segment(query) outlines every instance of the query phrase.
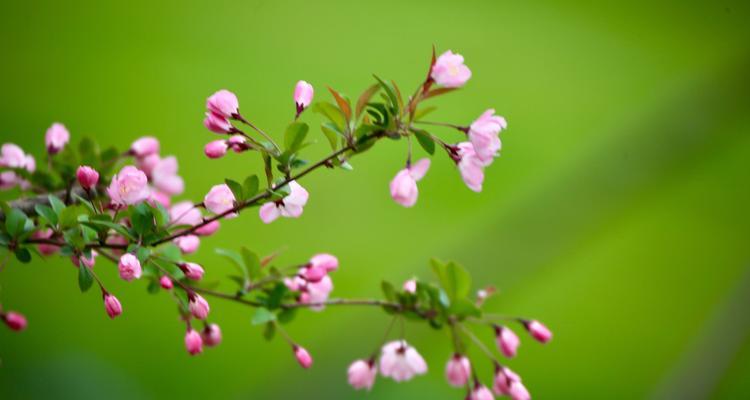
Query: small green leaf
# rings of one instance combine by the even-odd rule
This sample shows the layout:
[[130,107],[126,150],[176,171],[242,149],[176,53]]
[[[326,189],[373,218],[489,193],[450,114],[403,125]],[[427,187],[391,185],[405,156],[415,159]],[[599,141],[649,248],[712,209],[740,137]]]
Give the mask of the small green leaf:
[[258,192],[260,185],[259,179],[257,175],[252,175],[247,177],[244,181],[243,186],[243,193],[246,200],[256,195]]
[[254,325],[259,325],[267,323],[271,321],[275,321],[276,315],[269,310],[260,306],[256,311],[250,322]]
[[247,280],[248,276],[249,276],[247,267],[242,256],[236,252],[231,250],[220,248],[216,248],[215,252],[220,255],[231,261],[234,266],[239,270],[243,277]]
[[242,185],[238,182],[229,179],[225,179],[225,183],[230,189],[234,195],[237,202],[242,202],[245,198],[243,193],[243,189]]
[[346,124],[344,117],[338,107],[328,102],[320,101],[315,103],[312,107],[312,111],[321,114],[335,124],[339,131],[343,132],[345,130]]
[[93,282],[93,276],[91,272],[88,267],[86,267],[81,261],[79,268],[78,281],[81,292],[85,292],[92,286]]
[[451,302],[454,302],[458,299],[464,299],[468,297],[471,287],[471,277],[467,270],[458,264],[451,262],[444,264],[434,258],[431,262],[433,270],[438,277],[441,285]]
[[309,129],[309,127],[306,123],[300,122],[294,122],[288,126],[285,133],[284,138],[285,147],[288,152],[293,153],[297,151],[302,145]]
[[17,259],[22,263],[27,263],[31,261],[31,255],[30,251],[26,248],[17,248],[14,253]]
[[399,110],[399,104],[396,93],[392,87],[387,83],[377,76],[373,75],[378,82],[385,91],[393,109],[395,110]]
[[66,208],[65,204],[57,197],[53,195],[49,195],[48,199],[52,208],[58,216],[59,216],[62,211]]
[[295,318],[296,314],[297,308],[285,308],[287,309],[283,309],[278,315],[277,318],[280,323],[285,324],[289,323],[290,322]]
[[325,122],[321,125],[321,129],[329,142],[331,147],[334,152],[337,148],[338,139],[345,136],[338,129],[334,123],[330,122]]
[[420,145],[428,154],[433,155],[435,151],[435,143],[433,139],[429,135],[426,131],[421,130],[417,129],[413,129],[413,131],[417,140]]
[[261,276],[261,269],[260,260],[257,254],[246,248],[242,246],[241,251],[242,256],[247,272],[246,277],[253,281],[257,279]]
[[5,225],[7,233],[12,237],[16,237],[23,233],[28,218],[24,212],[18,209],[14,208],[6,215]]
[[386,281],[382,281],[381,284],[381,288],[383,293],[385,297],[388,301],[395,301],[397,298],[396,291],[394,287],[390,282]]

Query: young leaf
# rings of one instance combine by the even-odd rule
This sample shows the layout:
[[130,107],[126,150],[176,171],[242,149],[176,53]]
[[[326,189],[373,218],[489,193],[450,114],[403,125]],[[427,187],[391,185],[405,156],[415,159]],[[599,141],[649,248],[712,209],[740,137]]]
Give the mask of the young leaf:
[[244,201],[245,198],[243,194],[243,188],[241,184],[240,183],[230,179],[225,179],[225,183],[230,189],[234,195],[236,200],[240,202]]
[[249,276],[247,267],[241,255],[234,251],[220,248],[216,248],[215,252],[220,255],[231,261],[233,265],[237,268],[245,279]]
[[351,121],[351,107],[348,101],[341,96],[340,93],[328,86],[328,90],[330,91],[347,121]]
[[431,262],[433,270],[438,277],[441,285],[451,302],[454,302],[459,299],[464,299],[468,297],[471,287],[471,277],[465,268],[453,262],[449,262],[448,264],[444,264],[434,258]]
[[344,134],[340,132],[334,123],[330,122],[326,122],[321,125],[321,129],[329,142],[330,146],[334,152],[337,148],[337,144],[339,137],[344,137]]
[[267,323],[276,320],[276,315],[267,309],[262,307],[258,307],[251,321],[252,325],[259,325]]
[[31,255],[30,251],[26,248],[17,248],[14,253],[17,259],[22,263],[27,263],[31,261]]
[[257,194],[259,189],[259,179],[257,175],[251,175],[244,180],[243,187],[243,192],[245,199],[249,199]]
[[288,152],[293,153],[297,151],[301,147],[303,143],[309,128],[307,124],[302,122],[294,122],[287,127],[284,138],[285,147]]
[[261,267],[260,260],[257,254],[246,248],[242,246],[241,252],[245,265],[247,269],[247,276],[250,280],[254,280],[258,279],[261,275]]
[[81,292],[85,292],[92,286],[93,282],[93,276],[91,272],[88,267],[86,267],[81,261],[79,268],[78,282]]
[[59,216],[62,211],[62,210],[66,208],[65,204],[60,199],[53,195],[49,195],[48,200],[49,198],[50,205],[57,215]]
[[356,107],[355,114],[357,118],[361,115],[367,104],[369,102],[373,95],[375,95],[380,88],[380,84],[376,84],[378,83],[372,85],[363,92],[360,96],[357,102]]
[[26,221],[28,218],[25,213],[18,209],[13,208],[6,216],[5,224],[6,228],[6,232],[12,237],[16,237],[23,232],[26,225]]
[[413,131],[417,140],[420,145],[428,154],[433,155],[435,151],[435,143],[433,139],[429,135],[426,131],[421,130],[417,129],[413,129]]
[[315,103],[312,108],[313,112],[321,114],[335,124],[340,131],[344,131],[347,124],[343,115],[340,109],[332,104],[324,101],[320,101]]
[[399,110],[399,103],[396,95],[392,87],[387,83],[377,76],[373,75],[378,82],[385,91],[390,102],[394,110]]

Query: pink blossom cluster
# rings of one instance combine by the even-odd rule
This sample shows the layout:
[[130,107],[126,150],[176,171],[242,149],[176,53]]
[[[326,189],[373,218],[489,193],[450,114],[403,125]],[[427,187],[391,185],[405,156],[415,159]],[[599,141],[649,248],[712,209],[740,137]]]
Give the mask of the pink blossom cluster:
[[[32,174],[36,169],[36,163],[33,156],[24,152],[20,147],[12,143],[4,143],[0,149],[0,167],[11,169],[24,170]],[[30,183],[16,172],[12,170],[0,171],[0,190],[8,190],[13,188],[18,185],[24,190],[30,188]]]
[[328,274],[338,269],[339,263],[337,258],[330,254],[322,253],[314,256],[310,259],[308,263],[300,268],[297,275],[283,280],[285,284],[290,291],[299,293],[298,298],[299,303],[311,305],[311,310],[322,311],[325,305],[319,304],[325,302],[328,298],[333,289],[333,282]]

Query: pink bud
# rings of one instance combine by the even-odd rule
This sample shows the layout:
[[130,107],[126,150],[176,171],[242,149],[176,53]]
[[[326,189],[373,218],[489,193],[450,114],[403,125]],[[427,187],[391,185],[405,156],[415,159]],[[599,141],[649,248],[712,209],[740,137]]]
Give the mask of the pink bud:
[[327,270],[325,268],[318,266],[310,266],[304,268],[303,275],[306,280],[310,282],[318,282],[324,278],[327,274]]
[[[236,199],[230,188],[226,184],[214,185],[204,198],[204,204],[207,209],[215,214],[221,214],[230,210],[234,207]],[[236,216],[236,213],[232,213],[231,216],[229,214],[227,217]]]
[[226,153],[228,149],[227,140],[216,140],[208,143],[204,148],[204,152],[207,157],[214,159],[223,157]]
[[412,279],[405,281],[403,285],[403,290],[408,293],[413,294],[415,294],[417,290],[417,283],[416,279]]
[[158,154],[160,146],[159,141],[154,137],[146,136],[138,139],[132,143],[130,150],[132,154],[139,158],[145,157],[154,154]]
[[71,260],[76,267],[80,267],[81,263],[85,266],[89,268],[94,267],[97,255],[99,254],[96,251],[92,250],[90,257],[85,257],[84,255],[78,256],[75,255],[71,256]]
[[172,280],[167,276],[165,275],[160,278],[160,284],[163,289],[168,290],[172,289],[173,288],[173,284]]
[[316,267],[324,268],[327,272],[331,272],[337,270],[339,264],[338,259],[334,256],[330,254],[325,253],[321,253],[316,255],[311,258],[309,262],[311,266]]
[[461,87],[468,81],[472,74],[468,67],[464,65],[464,58],[459,54],[455,54],[449,50],[437,57],[435,65],[432,68],[430,76],[437,84],[451,88]]
[[91,167],[87,166],[79,166],[76,173],[77,179],[81,187],[85,189],[90,189],[95,187],[98,182],[99,178],[99,173]]
[[185,235],[187,236],[182,236],[175,239],[174,242],[180,249],[183,254],[191,254],[197,251],[200,244],[200,240],[197,236],[193,235]]
[[201,334],[203,342],[207,346],[212,347],[216,346],[220,344],[222,340],[222,336],[220,328],[217,324],[208,324],[204,329]]
[[[46,244],[38,244],[38,249],[41,254],[47,256],[53,254],[59,250],[59,247],[57,246]],[[38,239],[47,239],[51,238],[54,232],[49,228],[45,228],[47,229],[42,229],[35,231],[32,235],[33,238]]]
[[303,368],[308,369],[312,366],[313,360],[307,350],[300,346],[294,344],[293,349],[296,358],[298,362]]
[[55,154],[61,151],[68,142],[69,142],[70,136],[68,131],[63,124],[58,123],[54,123],[46,132],[45,137],[45,141],[47,152],[50,154]]
[[232,118],[233,116],[238,114],[238,100],[235,94],[227,90],[222,89],[210,96],[207,100],[206,107],[210,111],[226,118]]
[[505,356],[510,358],[514,357],[517,353],[517,349],[520,344],[520,341],[518,337],[513,331],[506,327],[502,326],[495,326],[496,342],[498,347]]
[[[497,366],[493,383],[493,389],[494,393],[500,396],[506,395],[509,396],[514,400],[529,400],[530,398],[525,388],[521,382],[520,376],[508,368]],[[526,396],[522,396],[525,391]]]
[[486,386],[482,385],[477,385],[472,391],[470,399],[473,400],[494,400],[494,397],[492,393]]
[[503,117],[494,115],[495,109],[489,109],[482,114],[479,118],[472,123],[468,131],[468,136],[474,148],[477,157],[482,161],[485,166],[490,164],[501,148],[501,142],[498,136],[501,130],[507,128],[507,122]]
[[468,358],[459,354],[454,354],[448,362],[445,371],[446,379],[451,386],[458,387],[462,387],[466,385],[471,374],[471,366]]
[[131,281],[140,278],[142,274],[142,270],[141,265],[138,259],[134,254],[126,253],[120,257],[118,265],[119,273],[121,278],[126,281]]
[[198,264],[190,262],[178,265],[184,273],[187,278],[193,280],[201,280],[204,274],[204,269]]
[[195,230],[195,233],[201,236],[209,236],[216,232],[219,228],[220,224],[218,220],[214,220],[200,227]]
[[349,384],[355,389],[365,389],[370,390],[374,384],[377,373],[377,369],[376,369],[373,361],[355,360],[349,367],[347,372]]
[[0,315],[3,321],[11,330],[16,331],[23,331],[27,326],[27,321],[25,317],[21,314],[16,312],[11,311],[4,314]]
[[429,168],[430,164],[430,160],[426,158],[420,160],[411,166],[398,172],[390,184],[390,190],[392,198],[399,204],[405,207],[411,207],[416,203],[418,195],[417,181],[421,180]]
[[208,302],[201,296],[193,293],[189,301],[189,307],[190,311],[194,317],[201,320],[205,320],[210,310]]
[[118,299],[114,296],[108,293],[104,294],[104,303],[106,312],[112,320],[113,319],[122,314],[122,307]]
[[233,135],[228,139],[227,144],[231,149],[237,153],[240,153],[244,151],[249,149],[251,147],[247,143],[247,139],[240,135]]
[[550,341],[552,337],[552,332],[544,325],[538,321],[533,320],[524,324],[529,333],[533,336],[532,337],[541,343],[546,343]]
[[186,334],[185,339],[185,345],[187,350],[190,355],[195,355],[201,353],[203,349],[203,341],[200,334],[196,331],[192,329],[189,329]]
[[230,122],[224,117],[215,113],[211,112],[207,112],[203,122],[205,127],[212,132],[222,134],[234,132],[234,128]]
[[312,85],[303,80],[297,82],[294,93],[294,100],[297,107],[298,113],[308,107],[312,101],[314,94],[314,90]]

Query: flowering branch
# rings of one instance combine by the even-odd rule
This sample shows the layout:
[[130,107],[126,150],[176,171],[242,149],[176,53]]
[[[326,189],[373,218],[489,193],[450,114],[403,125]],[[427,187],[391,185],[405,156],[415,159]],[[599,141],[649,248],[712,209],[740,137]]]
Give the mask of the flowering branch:
[[[319,101],[313,105],[314,87],[300,80],[294,90],[294,118],[278,141],[240,112],[237,95],[224,89],[207,98],[204,126],[224,138],[209,142],[203,149],[207,158],[222,158],[230,152],[260,155],[266,184],[263,188],[257,175],[250,175],[240,182],[229,179],[212,187],[201,201],[172,201],[185,190],[175,156],[161,156],[159,141],[153,137],[140,138],[124,153],[113,148],[102,150],[90,139],[83,139],[75,150],[69,145],[70,134],[62,124],[54,123],[45,134],[46,169],[37,169],[35,159],[13,143],[3,144],[0,153],[0,189],[34,195],[0,203],[0,251],[26,264],[36,255],[46,257],[56,253],[69,257],[77,268],[79,288],[85,293],[96,283],[101,292],[106,314],[113,319],[123,314],[123,306],[92,270],[99,255],[115,263],[123,281],[147,280],[149,293],[168,292],[177,305],[186,330],[185,347],[193,356],[221,342],[220,326],[209,322],[210,305],[203,295],[235,302],[254,308],[252,324],[264,326],[264,336],[270,340],[278,333],[290,346],[301,367],[310,368],[314,358],[283,329],[301,308],[318,311],[330,306],[357,306],[378,308],[393,316],[378,350],[367,358],[355,361],[348,370],[349,383],[356,389],[372,388],[377,374],[402,382],[425,373],[428,367],[417,351],[404,340],[405,320],[427,324],[437,330],[450,330],[455,352],[446,365],[446,377],[450,385],[466,389],[469,400],[491,399],[494,393],[520,400],[530,398],[518,375],[500,364],[497,357],[464,325],[468,321],[495,331],[499,351],[508,358],[514,357],[520,340],[508,326],[496,324],[496,315],[483,313],[484,300],[494,292],[490,287],[473,292],[469,272],[454,262],[431,261],[437,282],[409,280],[400,287],[382,281],[383,299],[329,299],[334,286],[330,275],[340,267],[336,256],[319,253],[303,263],[280,268],[273,265],[275,256],[260,257],[246,247],[239,250],[214,249],[237,268],[238,274],[230,277],[238,286],[233,294],[203,287],[204,267],[185,259],[197,251],[202,239],[215,233],[223,220],[235,218],[244,210],[258,205],[258,216],[266,225],[280,218],[300,218],[311,195],[297,182],[320,167],[351,169],[350,159],[372,148],[380,139],[405,140],[405,164],[390,182],[390,196],[403,207],[414,207],[418,198],[417,182],[425,176],[431,164],[430,158],[414,159],[414,141],[429,155],[434,155],[438,145],[455,164],[464,182],[472,191],[481,192],[485,170],[500,152],[500,132],[508,127],[505,120],[490,109],[469,125],[427,121],[423,118],[435,108],[421,106],[425,100],[457,91],[472,76],[461,55],[448,51],[437,57],[434,50],[426,78],[409,98],[403,99],[398,85],[375,76],[375,83],[364,91],[354,104],[343,94],[329,87],[333,102]],[[331,148],[331,154],[311,164],[302,157],[310,127],[301,118],[308,107],[326,119],[320,127]],[[492,391],[480,383],[478,371],[466,356],[467,342],[474,342],[488,358],[494,369]],[[551,340],[551,332],[536,320],[514,318],[503,321],[519,324],[541,343]],[[0,308],[0,319],[13,330],[22,331],[28,323],[22,314]],[[455,144],[421,127],[447,128],[467,138]],[[398,319],[402,333],[386,344]]]

